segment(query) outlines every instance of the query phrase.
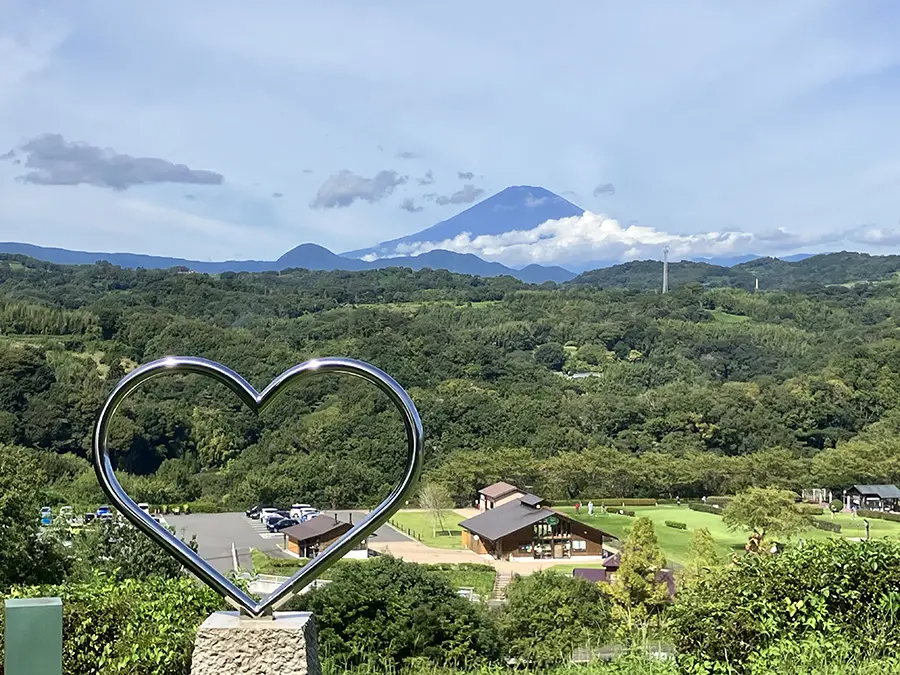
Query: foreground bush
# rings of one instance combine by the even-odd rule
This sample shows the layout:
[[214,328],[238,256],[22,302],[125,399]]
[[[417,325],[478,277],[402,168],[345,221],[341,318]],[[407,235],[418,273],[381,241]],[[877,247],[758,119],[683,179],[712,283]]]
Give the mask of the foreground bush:
[[143,580],[126,579],[118,582],[111,578],[98,576],[89,582],[51,586],[15,587],[6,597],[61,597],[63,604],[63,663],[65,675],[109,675],[121,673],[132,675],[186,675],[190,669],[190,661],[196,630],[209,614],[224,607],[219,596],[189,578],[167,579],[154,578]]
[[602,645],[609,633],[610,605],[599,585],[577,577],[566,576],[552,572],[536,572],[529,576],[516,579],[507,590],[508,602],[501,619],[501,629],[511,657],[525,664],[542,666],[567,662],[575,648]]
[[385,556],[367,561],[346,561],[335,567],[330,584],[294,599],[286,608],[313,611],[317,623],[320,653],[342,669],[364,665],[381,669],[397,668],[412,659],[422,658],[433,664],[474,665],[499,661],[501,652],[497,630],[480,605],[461,598],[446,581],[423,566]]
[[[862,653],[878,659],[892,654],[900,643],[900,545],[884,540],[854,543],[831,539],[789,549],[779,556],[749,556],[718,573],[708,575],[683,589],[671,613],[673,635],[681,664],[687,672],[714,673],[723,672],[750,672],[751,663],[780,643],[798,643],[814,639],[824,639],[833,644],[843,644],[849,653]],[[731,664],[735,670],[725,670],[725,664]]]

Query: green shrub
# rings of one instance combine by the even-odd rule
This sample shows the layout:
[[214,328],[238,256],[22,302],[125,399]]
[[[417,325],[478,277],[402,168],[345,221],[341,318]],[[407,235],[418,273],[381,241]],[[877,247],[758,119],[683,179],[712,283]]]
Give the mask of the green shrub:
[[880,519],[895,522],[900,522],[900,513],[885,512],[868,510],[866,509],[860,509],[856,512],[859,517]]
[[609,511],[617,514],[626,516],[631,517],[635,517],[636,514],[635,511],[621,508],[616,509],[609,509]]
[[829,507],[830,510],[835,513],[839,513],[843,511],[844,505],[843,501],[839,499],[835,499],[830,502]]
[[700,502],[696,503],[691,503],[688,505],[689,509],[700,512],[709,513],[720,515],[724,512],[724,508],[718,508],[714,506]]
[[816,504],[800,503],[795,504],[795,509],[801,513],[805,515],[810,515],[819,516],[823,514],[823,509],[821,505]]
[[711,496],[707,498],[707,504],[716,504],[722,507],[726,506],[732,501],[733,497],[721,496]]
[[333,569],[332,583],[290,600],[286,608],[313,612],[316,618],[320,652],[327,655],[338,667],[345,669],[361,666],[377,666],[384,669],[397,668],[412,659],[423,658],[435,664],[474,665],[497,661],[502,654],[496,628],[480,605],[459,597],[453,587],[437,574],[420,565],[408,563],[385,555],[367,561],[345,561]]
[[687,524],[682,522],[672,521],[666,520],[665,525],[671,528],[683,530],[687,530]]
[[834,533],[841,533],[841,525],[837,523],[815,519],[811,519],[811,525],[815,528]]
[[98,576],[86,583],[12,588],[7,597],[61,597],[63,604],[63,673],[69,675],[128,673],[134,675],[184,675],[189,672],[192,649],[197,628],[212,612],[225,608],[222,600],[214,592],[186,577],[175,579],[150,578],[145,580],[128,579],[118,582],[111,578]]
[[568,661],[575,647],[602,645],[610,630],[610,614],[609,603],[599,585],[580,578],[544,571],[516,579],[509,588],[507,594],[508,603],[500,620],[501,632],[509,650],[509,656],[520,661],[524,665],[544,667]]
[[731,664],[736,674],[750,672],[748,664],[754,656],[782,640],[797,641],[816,634],[826,639],[853,642],[853,646],[872,659],[895,653],[900,646],[900,593],[900,545],[887,539],[854,543],[836,539],[827,539],[789,548],[778,556],[758,555],[744,557],[736,563],[683,588],[670,612],[670,625],[679,660],[686,673],[726,672],[725,665]]

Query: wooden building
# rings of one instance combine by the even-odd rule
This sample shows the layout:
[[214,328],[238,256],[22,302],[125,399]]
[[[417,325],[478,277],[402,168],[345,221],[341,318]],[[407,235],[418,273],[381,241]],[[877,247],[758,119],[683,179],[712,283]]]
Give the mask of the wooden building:
[[[603,583],[610,584],[615,582],[618,571],[621,564],[621,555],[617,553],[610,556],[604,560],[602,568],[577,568],[573,569],[573,576],[582,578],[595,583]],[[657,582],[666,584],[667,591],[670,598],[674,598],[676,588],[674,575],[672,571],[664,568],[656,573],[655,578]]]
[[900,505],[900,490],[894,485],[855,485],[845,491],[844,498],[846,508],[850,510],[859,509],[886,511],[896,511]]
[[[340,537],[352,528],[352,523],[343,521],[334,516],[319,515],[299,524],[287,528],[281,531],[284,536],[284,549],[303,558],[314,558],[325,550]],[[365,552],[366,556],[352,556],[348,553],[347,557],[366,557],[368,549],[366,539],[357,545],[356,550]]]
[[612,535],[574,520],[545,506],[543,498],[519,491],[521,496],[489,509],[478,515],[461,522],[463,546],[479,554],[489,554],[498,559],[523,558],[543,559],[548,558],[564,559],[581,556],[601,556],[603,552],[603,542],[616,539]]
[[526,493],[515,486],[505,482],[501,481],[479,490],[479,496],[478,507],[480,511],[486,511],[510,502],[523,496]]

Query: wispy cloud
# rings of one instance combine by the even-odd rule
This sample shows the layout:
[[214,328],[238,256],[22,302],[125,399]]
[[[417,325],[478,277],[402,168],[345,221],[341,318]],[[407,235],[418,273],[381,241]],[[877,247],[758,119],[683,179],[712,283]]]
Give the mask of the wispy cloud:
[[24,167],[31,170],[17,177],[21,182],[42,185],[74,185],[85,184],[121,191],[137,185],[168,183],[219,185],[225,180],[222,174],[206,170],[192,169],[184,165],[157,158],[133,156],[81,142],[67,142],[61,134],[44,134],[25,143],[19,149],[25,156]]
[[434,183],[434,179],[432,170],[428,170],[423,177],[417,178],[418,185],[423,186],[430,185]]
[[421,212],[424,207],[416,205],[414,200],[411,198],[406,198],[401,202],[400,207],[402,209],[412,213]]
[[614,195],[616,191],[615,186],[611,183],[603,183],[595,187],[592,194],[595,197],[602,195]]
[[399,151],[395,156],[400,159],[417,159],[422,158],[420,154],[410,151]]
[[440,195],[432,193],[423,196],[425,198],[432,201],[439,205],[466,204],[474,202],[486,192],[482,189],[470,184],[466,184],[461,189],[456,191],[449,195]]
[[458,179],[463,180],[471,180],[475,177],[473,172],[459,172],[458,170],[457,175]]
[[336,208],[347,207],[359,200],[374,203],[392,194],[395,187],[406,183],[408,177],[399,175],[395,170],[381,170],[372,178],[365,178],[345,169],[329,177],[319,189],[315,197],[309,205],[313,208]]

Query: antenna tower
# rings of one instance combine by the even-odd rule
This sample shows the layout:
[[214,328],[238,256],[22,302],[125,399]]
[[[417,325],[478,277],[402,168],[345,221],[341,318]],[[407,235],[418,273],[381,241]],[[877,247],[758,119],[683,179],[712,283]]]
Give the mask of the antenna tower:
[[663,263],[663,272],[662,293],[664,294],[668,292],[668,257],[669,247],[663,247],[663,254],[664,258]]

